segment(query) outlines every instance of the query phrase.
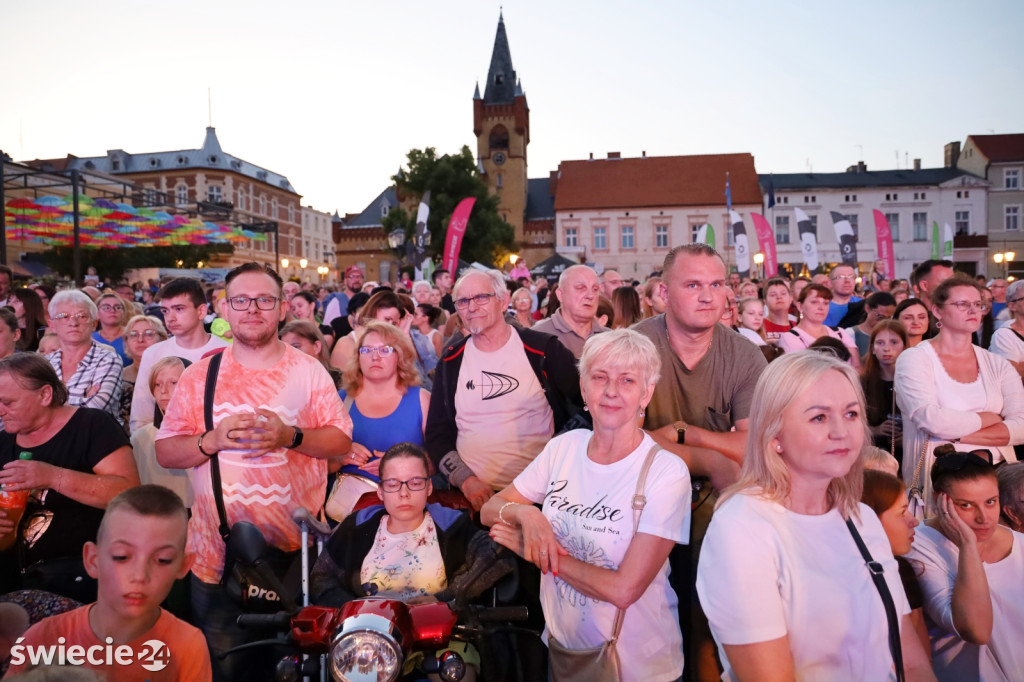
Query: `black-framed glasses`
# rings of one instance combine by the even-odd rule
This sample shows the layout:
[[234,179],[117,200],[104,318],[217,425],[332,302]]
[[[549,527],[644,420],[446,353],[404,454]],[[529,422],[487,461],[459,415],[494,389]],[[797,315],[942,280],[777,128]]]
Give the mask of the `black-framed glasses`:
[[99,310],[103,312],[123,312],[125,309],[123,305],[117,304],[103,304],[99,306]]
[[405,481],[397,479],[385,479],[381,481],[381,486],[384,491],[388,493],[396,493],[400,491],[403,485],[407,486],[410,491],[420,491],[425,489],[428,479],[424,477],[414,477]]
[[956,451],[955,445],[948,443],[936,447],[934,451],[935,459],[933,470],[953,472],[961,470],[968,465],[993,467],[993,456],[990,449],[978,449],[967,452]]
[[486,294],[480,294],[470,297],[466,297],[458,299],[453,302],[456,308],[460,310],[463,310],[468,308],[471,302],[475,302],[478,307],[486,305],[491,299],[498,295],[495,293],[488,293]]
[[394,353],[395,348],[389,345],[384,345],[382,346],[363,346],[358,349],[359,355],[368,355],[375,354],[379,357],[387,357]]
[[985,312],[989,309],[989,305],[982,300],[974,301],[960,300],[962,301],[951,301],[944,304],[956,307],[960,312],[966,312],[972,309],[979,312]]
[[254,301],[257,309],[266,311],[274,309],[280,300],[278,297],[268,296],[251,297],[243,296],[236,296],[226,298],[234,311],[248,311]]
[[1013,299],[1009,299],[1005,302],[1010,303],[1015,303],[1024,300],[1024,296]]

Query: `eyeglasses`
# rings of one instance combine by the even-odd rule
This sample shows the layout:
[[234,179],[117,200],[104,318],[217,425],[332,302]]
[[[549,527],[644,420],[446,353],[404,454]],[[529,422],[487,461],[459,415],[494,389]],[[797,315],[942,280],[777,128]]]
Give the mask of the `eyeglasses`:
[[87,313],[84,312],[72,313],[63,312],[53,315],[52,319],[57,320],[67,320],[71,319],[78,322],[85,322],[91,320],[91,316]]
[[467,297],[458,299],[453,302],[456,308],[460,310],[463,310],[468,308],[471,302],[475,302],[478,307],[486,305],[491,299],[498,295],[494,293],[490,293],[488,294],[479,294],[471,297]]
[[360,355],[368,355],[375,354],[379,357],[387,357],[395,352],[395,348],[389,345],[375,347],[369,346],[363,346],[358,349]]
[[834,282],[834,280],[843,280],[850,281],[855,279],[855,275],[836,275],[831,278]]
[[125,308],[119,304],[104,304],[99,306],[99,310],[103,312],[123,312]]
[[140,337],[144,337],[148,339],[156,337],[159,334],[154,330],[150,329],[142,332],[137,331],[133,331],[129,332],[128,337],[132,339],[136,339]]
[[396,493],[400,491],[403,485],[407,486],[410,491],[420,491],[425,489],[428,479],[424,477],[414,477],[405,481],[394,479],[386,479],[381,481],[381,487],[385,492],[392,493]]
[[278,297],[266,296],[255,297],[239,296],[226,298],[232,309],[236,311],[248,311],[254,301],[257,309],[267,311],[275,308],[280,299]]
[[1007,303],[1015,303],[1024,300],[1024,296],[1013,299],[1009,299],[1008,298]]
[[962,312],[966,312],[972,309],[975,311],[985,312],[989,309],[989,305],[983,301],[980,300],[976,301],[972,301],[960,300],[962,301],[948,302],[944,305],[952,305]]

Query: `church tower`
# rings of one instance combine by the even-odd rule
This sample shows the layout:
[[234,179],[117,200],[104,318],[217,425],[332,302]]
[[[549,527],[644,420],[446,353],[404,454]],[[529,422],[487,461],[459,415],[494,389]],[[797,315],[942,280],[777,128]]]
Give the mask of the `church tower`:
[[477,138],[479,164],[491,192],[499,195],[501,202],[499,210],[503,218],[515,228],[515,239],[519,242],[525,241],[523,233],[527,194],[527,146],[529,142],[529,111],[524,93],[513,66],[503,16],[499,13],[499,21],[483,98],[478,84],[473,98],[474,132]]

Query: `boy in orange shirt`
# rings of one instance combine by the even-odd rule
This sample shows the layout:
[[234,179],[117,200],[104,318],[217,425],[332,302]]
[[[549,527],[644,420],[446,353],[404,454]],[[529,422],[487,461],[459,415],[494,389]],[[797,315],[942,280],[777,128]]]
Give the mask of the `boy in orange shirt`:
[[175,581],[188,573],[193,557],[185,553],[187,515],[179,497],[169,489],[155,485],[143,485],[121,492],[108,505],[98,532],[97,543],[86,543],[83,549],[86,571],[99,582],[97,602],[38,622],[12,647],[9,677],[39,666],[62,665],[92,668],[101,671],[111,681],[210,680],[212,675],[207,643],[199,630],[159,608]]

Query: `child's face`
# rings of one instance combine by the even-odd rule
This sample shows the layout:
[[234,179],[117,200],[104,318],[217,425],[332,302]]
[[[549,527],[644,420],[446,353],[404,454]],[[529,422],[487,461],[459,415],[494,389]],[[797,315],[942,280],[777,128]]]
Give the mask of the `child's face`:
[[164,369],[158,372],[154,380],[153,389],[153,396],[162,413],[166,413],[170,401],[177,383],[184,369],[182,366],[172,366]]
[[119,507],[107,517],[99,543],[85,543],[84,562],[89,575],[98,580],[98,604],[125,620],[136,619],[152,613],[166,597],[176,579],[184,578],[190,567],[192,557],[185,555],[186,523],[181,516],[163,517],[142,515],[129,508]]

